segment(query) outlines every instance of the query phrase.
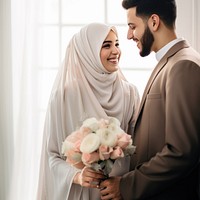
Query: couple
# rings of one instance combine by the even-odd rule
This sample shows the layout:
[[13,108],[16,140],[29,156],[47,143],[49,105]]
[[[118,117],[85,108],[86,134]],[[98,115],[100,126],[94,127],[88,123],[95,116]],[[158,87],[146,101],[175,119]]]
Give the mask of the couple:
[[[199,188],[200,132],[200,55],[192,49],[185,40],[177,37],[175,32],[176,6],[175,0],[123,0],[122,5],[127,11],[128,31],[127,35],[128,39],[135,41],[142,57],[149,55],[154,50],[158,63],[151,74],[140,103],[137,88],[126,81],[118,66],[120,55],[119,43],[116,29],[100,23],[93,23],[81,29],[79,33],[74,35],[67,48],[65,59],[62,67],[59,71],[52,92],[46,118],[44,136],[43,152],[38,196],[38,200],[74,200],[119,199],[130,200],[134,199],[163,200],[199,200]],[[63,160],[61,148],[62,143],[68,134],[81,125],[82,121],[89,117],[106,118],[110,115],[119,119],[121,126],[127,133],[132,134],[133,140],[136,147],[136,152],[130,159],[125,157],[115,164],[109,178],[101,182],[99,187],[89,184],[93,181],[99,182],[103,177],[103,175],[88,168],[80,170],[70,165]]]

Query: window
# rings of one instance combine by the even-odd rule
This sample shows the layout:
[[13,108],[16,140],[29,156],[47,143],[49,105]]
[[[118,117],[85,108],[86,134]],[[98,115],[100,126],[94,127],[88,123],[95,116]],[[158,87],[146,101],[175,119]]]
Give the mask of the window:
[[64,56],[67,45],[73,34],[77,32],[80,28],[88,23],[95,22],[102,22],[116,26],[119,33],[119,40],[122,53],[120,65],[127,79],[138,87],[141,96],[152,68],[156,62],[154,55],[143,58],[140,57],[138,49],[133,41],[127,40],[126,36],[128,27],[126,21],[126,12],[121,5],[121,0],[79,0],[45,0],[41,2],[39,29],[39,47],[40,51],[38,52],[39,60],[38,68],[39,78],[39,105],[42,121],[48,101],[51,88],[58,68]]

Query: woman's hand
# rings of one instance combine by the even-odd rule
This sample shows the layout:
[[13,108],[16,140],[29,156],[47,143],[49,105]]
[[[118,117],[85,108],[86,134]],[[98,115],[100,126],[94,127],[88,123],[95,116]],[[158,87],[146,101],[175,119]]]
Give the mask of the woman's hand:
[[122,197],[120,193],[120,188],[119,188],[121,177],[112,177],[110,178],[109,178],[101,182],[100,187],[101,199],[104,200],[111,200],[109,199],[116,200],[122,200]]
[[105,179],[105,175],[101,172],[99,170],[99,172],[92,169],[88,167],[84,167],[81,172],[80,172],[75,175],[74,180],[73,182],[80,185],[84,187],[97,188],[99,188],[99,185],[102,179]]

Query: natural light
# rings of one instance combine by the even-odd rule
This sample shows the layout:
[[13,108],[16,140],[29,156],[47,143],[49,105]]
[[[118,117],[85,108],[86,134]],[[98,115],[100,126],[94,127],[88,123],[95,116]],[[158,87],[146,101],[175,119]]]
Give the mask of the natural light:
[[[120,62],[120,66],[126,78],[138,88],[141,97],[152,70],[157,63],[154,52],[144,58],[140,57],[138,49],[133,41],[127,40],[127,32],[128,28],[126,18],[126,12],[121,5],[121,0],[33,0],[0,0],[1,29],[0,33],[1,44],[0,46],[2,71],[0,75],[1,99],[2,110],[0,111],[3,127],[1,131],[2,137],[7,143],[2,140],[2,149],[5,145],[5,149],[2,154],[5,159],[5,170],[0,170],[6,172],[4,177],[7,184],[1,184],[2,188],[7,197],[1,200],[36,200],[37,183],[38,183],[44,123],[45,115],[52,86],[59,67],[64,57],[66,48],[70,39],[80,28],[89,23],[94,22],[102,22],[116,26],[119,34],[119,42],[122,53]],[[200,17],[199,13],[200,5],[199,0],[185,1],[187,0],[176,0],[179,6],[177,23],[178,27],[177,32],[186,37],[193,47],[200,51],[200,28],[198,25],[200,21]],[[185,9],[189,11],[185,15]]]

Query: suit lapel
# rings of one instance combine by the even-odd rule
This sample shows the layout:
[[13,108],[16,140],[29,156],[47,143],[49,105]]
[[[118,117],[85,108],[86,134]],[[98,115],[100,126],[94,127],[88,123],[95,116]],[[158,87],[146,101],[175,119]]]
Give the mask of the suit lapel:
[[167,62],[166,58],[164,61],[163,59],[163,62],[158,63],[156,67],[154,69],[148,81],[144,91],[140,105],[139,111],[138,113],[138,117],[141,111],[145,101],[148,93],[156,77],[162,69]]
[[189,47],[189,46],[184,39],[183,41],[181,41],[176,44],[170,49],[169,50],[156,66],[153,71],[148,81],[143,94],[139,109],[138,114],[135,125],[136,125],[139,117],[141,113],[141,111],[143,107],[150,89],[156,77],[164,67],[168,61],[168,58],[172,57],[173,55],[177,53],[180,49]]

